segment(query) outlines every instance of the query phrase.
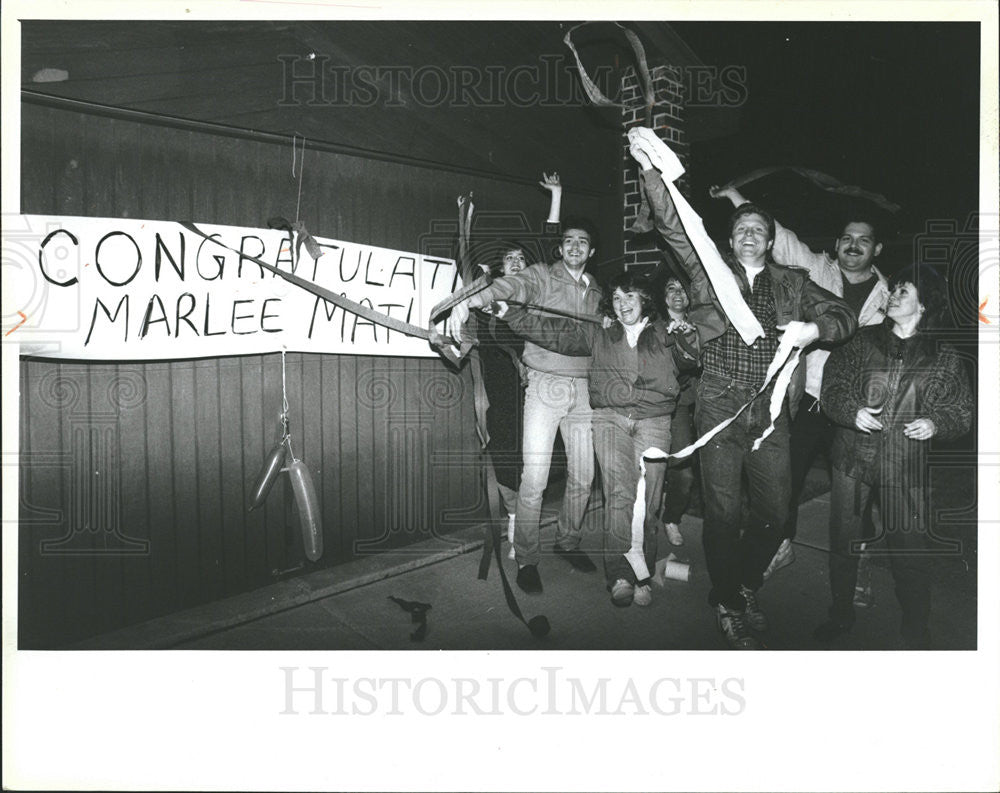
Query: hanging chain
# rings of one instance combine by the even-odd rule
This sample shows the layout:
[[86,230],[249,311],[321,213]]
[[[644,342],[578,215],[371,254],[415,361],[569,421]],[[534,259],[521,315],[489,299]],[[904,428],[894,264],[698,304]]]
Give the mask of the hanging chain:
[[[306,141],[306,137],[303,137],[303,142],[301,145],[301,149],[299,161],[299,168],[298,181],[299,179],[295,219],[296,224],[299,220],[299,213],[301,198],[303,175],[304,177],[304,157]],[[293,141],[293,152],[294,150],[294,139]],[[294,154],[293,156],[293,163],[294,161]]]
[[289,453],[293,461],[296,459],[292,450],[288,416],[289,406],[287,395],[286,374],[286,349],[284,346],[281,351],[282,377],[282,410],[281,419],[283,431],[283,437],[288,446]]

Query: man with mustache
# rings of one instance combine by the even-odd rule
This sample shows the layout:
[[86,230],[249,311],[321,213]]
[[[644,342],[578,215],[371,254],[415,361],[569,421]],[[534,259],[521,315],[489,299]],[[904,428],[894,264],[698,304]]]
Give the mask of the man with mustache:
[[[825,252],[814,252],[791,231],[777,223],[772,255],[777,264],[808,270],[811,280],[844,300],[857,316],[859,326],[875,325],[884,321],[889,292],[886,278],[873,264],[882,249],[875,226],[870,220],[855,217],[847,222],[835,241],[833,258]],[[830,352],[828,347],[813,345],[806,355],[806,378],[805,393],[791,428],[791,461],[792,467],[791,502],[780,545],[763,578],[795,561],[791,544],[797,529],[798,506],[808,473],[819,452],[829,456],[835,426],[820,408],[823,369]],[[749,202],[735,187],[713,187],[711,193],[714,198],[728,198],[735,208]]]

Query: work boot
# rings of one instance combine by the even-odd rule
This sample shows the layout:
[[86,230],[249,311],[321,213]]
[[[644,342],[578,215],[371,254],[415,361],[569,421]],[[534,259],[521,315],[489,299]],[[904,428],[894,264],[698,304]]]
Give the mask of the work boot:
[[718,625],[725,637],[730,648],[738,650],[755,650],[762,649],[760,642],[751,634],[745,618],[744,612],[728,609],[721,603],[715,607]]

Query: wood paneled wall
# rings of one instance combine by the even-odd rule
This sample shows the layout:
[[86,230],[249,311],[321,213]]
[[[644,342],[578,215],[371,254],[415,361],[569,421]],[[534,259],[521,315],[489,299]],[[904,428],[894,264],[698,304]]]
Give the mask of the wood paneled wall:
[[[20,471],[19,644],[22,648],[58,647],[82,638],[267,584],[288,569],[314,569],[305,562],[292,493],[282,476],[263,509],[247,513],[248,492],[279,431],[282,356],[277,354],[145,363],[22,360],[20,377],[21,457]],[[309,465],[321,502],[325,553],[318,565],[331,565],[450,532],[485,517],[484,500],[479,480],[469,372],[452,373],[437,359],[288,354],[286,364],[294,453]],[[292,147],[22,103],[22,213],[179,220],[261,227],[273,215],[295,218],[299,181],[291,176]],[[455,196],[474,189],[479,208],[501,225],[522,222],[516,211],[505,221],[501,210],[524,210],[537,233],[546,208],[543,195],[525,185],[307,149],[298,216],[319,235],[399,249],[453,255]],[[618,196],[572,200],[572,211],[600,217]]]

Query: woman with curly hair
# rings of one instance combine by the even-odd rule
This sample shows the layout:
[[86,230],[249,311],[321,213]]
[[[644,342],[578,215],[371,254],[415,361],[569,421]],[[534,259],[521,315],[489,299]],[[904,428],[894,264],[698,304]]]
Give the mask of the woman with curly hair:
[[[513,307],[504,315],[511,329],[539,345],[566,355],[592,355],[588,377],[595,450],[602,475],[605,499],[604,564],[607,585],[615,606],[648,605],[653,597],[648,576],[640,581],[625,555],[632,545],[631,526],[640,473],[640,457],[650,446],[669,450],[671,418],[680,388],[678,379],[681,365],[696,365],[699,343],[721,333],[725,320],[717,310],[702,311],[703,325],[658,318],[658,294],[647,278],[627,272],[612,278],[600,307],[607,318],[603,325],[554,317],[541,317]],[[645,508],[643,554],[648,570],[655,567],[659,522],[657,514],[661,499],[666,462],[648,462],[645,475]],[[703,292],[693,299],[710,304],[706,278],[698,281]]]
[[[815,630],[814,638],[827,644],[854,625],[853,599],[863,538],[868,552],[888,555],[902,614],[901,633],[908,649],[927,649],[930,645],[928,625],[931,597],[931,520],[926,452],[931,438],[953,439],[969,431],[974,404],[966,374],[956,349],[934,337],[946,314],[946,283],[931,267],[916,264],[895,275],[888,283],[891,291],[883,324],[861,328],[849,343],[832,351],[824,372],[821,401],[827,414],[837,425],[831,454],[832,470],[830,543],[830,570],[832,598],[828,619]],[[875,539],[863,537],[864,518],[877,496],[883,532]]]

